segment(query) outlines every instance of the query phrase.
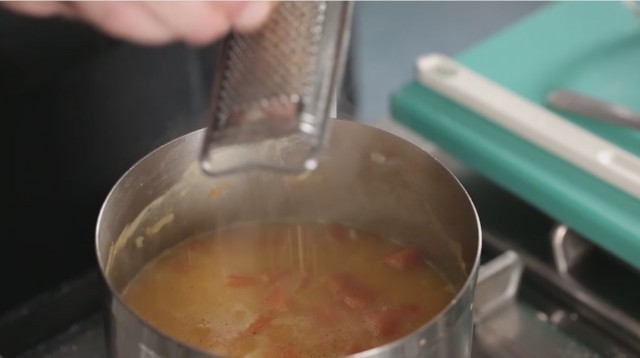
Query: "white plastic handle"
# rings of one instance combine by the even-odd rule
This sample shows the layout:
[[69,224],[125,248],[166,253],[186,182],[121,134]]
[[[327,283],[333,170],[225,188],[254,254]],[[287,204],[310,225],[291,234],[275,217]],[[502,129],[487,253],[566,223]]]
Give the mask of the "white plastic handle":
[[529,141],[637,198],[640,199],[640,158],[548,110],[487,79],[447,57],[439,54],[432,54],[419,58],[417,64],[419,80],[428,87],[459,104],[481,115],[487,119],[515,133]]

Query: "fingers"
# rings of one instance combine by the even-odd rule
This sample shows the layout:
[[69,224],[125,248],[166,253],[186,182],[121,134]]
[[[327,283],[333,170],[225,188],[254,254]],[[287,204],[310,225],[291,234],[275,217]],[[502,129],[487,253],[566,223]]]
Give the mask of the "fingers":
[[109,35],[122,39],[148,45],[156,45],[168,43],[177,40],[176,34],[163,23],[155,18],[141,3],[135,2],[122,2],[118,1],[96,2],[87,2],[79,1],[70,3],[75,9],[79,17],[83,19]]
[[72,16],[72,10],[62,2],[49,2],[27,1],[1,1],[0,6],[1,6],[20,14],[37,17],[67,16]]
[[[230,9],[226,10],[231,18],[232,25],[235,30],[239,32],[252,32],[258,29],[267,21],[270,14],[278,3],[274,1],[250,1],[244,3],[239,12],[235,9]],[[229,6],[229,2],[219,2],[220,6],[224,7]]]
[[144,1],[138,2],[104,1],[86,1],[62,2],[58,1],[42,2],[20,1],[2,1],[0,5],[23,14],[40,17],[55,16],[75,17],[86,21],[109,35],[122,39],[148,45],[164,44],[175,41],[183,41],[195,45],[203,45],[219,39],[232,29],[241,32],[249,32],[257,30],[266,21],[277,3],[273,1],[222,1],[218,2],[200,1]]
[[219,39],[232,29],[241,32],[251,32],[259,28],[268,18],[276,3],[272,1],[256,1],[252,2],[232,1],[209,2],[205,1],[165,1],[161,2],[141,2],[142,6],[148,11],[161,23],[174,32],[176,37],[194,45],[202,45]]
[[[230,11],[230,8],[222,9],[214,2],[182,2],[166,1],[164,2],[144,2],[140,3],[153,17],[167,29],[173,33],[175,37],[194,45],[203,45],[209,43],[222,37],[230,30],[230,22],[224,10]],[[234,7],[238,7],[243,3],[236,3]]]

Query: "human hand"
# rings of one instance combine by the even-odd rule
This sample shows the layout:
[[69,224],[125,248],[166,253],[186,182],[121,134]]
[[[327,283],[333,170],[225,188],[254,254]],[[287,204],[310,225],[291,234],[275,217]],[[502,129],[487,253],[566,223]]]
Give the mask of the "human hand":
[[29,1],[1,1],[0,5],[21,14],[39,17],[52,17],[59,16],[84,21],[117,38],[147,45],[158,45],[178,41],[183,41],[193,45],[203,45],[221,38],[232,29],[241,32],[249,32],[257,29],[265,22],[276,3],[272,1],[228,1],[220,2],[198,1],[133,1],[129,2],[111,1],[98,2],[90,1],[47,1],[43,2]]

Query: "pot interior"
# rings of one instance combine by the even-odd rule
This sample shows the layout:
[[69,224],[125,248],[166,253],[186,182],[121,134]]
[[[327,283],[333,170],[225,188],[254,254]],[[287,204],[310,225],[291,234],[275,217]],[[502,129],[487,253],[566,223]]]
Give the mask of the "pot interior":
[[[444,275],[457,290],[461,290],[477,263],[479,244],[479,227],[476,213],[466,193],[455,178],[437,161],[417,147],[388,133],[356,123],[336,120],[332,125],[330,140],[315,171],[300,175],[286,175],[261,171],[251,171],[220,178],[212,178],[202,174],[197,163],[203,131],[193,132],[158,149],[135,165],[116,185],[105,202],[98,224],[97,241],[99,261],[111,288],[118,296],[141,268],[164,251],[195,234],[242,223],[258,221],[309,221],[340,222],[388,238],[421,248],[426,259]],[[295,160],[303,142],[290,141],[261,144],[245,148],[282,161]],[[231,160],[242,153],[236,150],[229,154],[222,153],[218,160]]]

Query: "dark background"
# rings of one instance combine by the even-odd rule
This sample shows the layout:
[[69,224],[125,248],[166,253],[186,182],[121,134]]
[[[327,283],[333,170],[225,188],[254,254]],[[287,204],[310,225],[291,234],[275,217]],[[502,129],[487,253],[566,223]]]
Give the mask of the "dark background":
[[94,243],[94,229],[101,203],[114,183],[135,162],[156,147],[174,138],[203,126],[204,99],[208,95],[214,52],[213,46],[197,49],[179,45],[151,48],[130,45],[103,36],[87,26],[67,21],[32,19],[0,11],[0,116],[3,138],[9,138],[9,153],[3,173],[3,211],[8,219],[0,237],[0,313],[77,274],[95,264]]

